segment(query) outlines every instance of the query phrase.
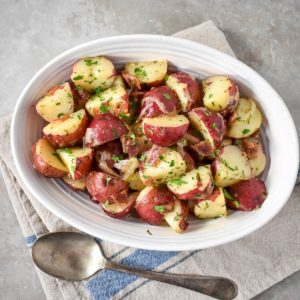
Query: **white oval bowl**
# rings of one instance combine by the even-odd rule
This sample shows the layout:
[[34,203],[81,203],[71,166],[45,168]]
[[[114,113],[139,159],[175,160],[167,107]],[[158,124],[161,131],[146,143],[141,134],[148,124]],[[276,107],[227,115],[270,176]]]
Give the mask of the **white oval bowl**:
[[[230,56],[211,48],[194,42],[166,36],[144,35],[129,35],[100,39],[80,45],[61,54],[44,66],[31,80],[20,95],[14,110],[11,129],[11,144],[13,156],[19,175],[31,193],[48,209],[56,215],[73,226],[87,233],[99,238],[132,247],[159,250],[188,250],[201,249],[215,246],[239,239],[258,229],[272,219],[281,209],[288,199],[294,187],[298,168],[298,143],[296,129],[290,114],[283,101],[274,89],[258,74],[245,64]],[[97,205],[90,201],[85,193],[73,192],[63,184],[61,180],[47,179],[32,169],[31,146],[41,136],[43,121],[37,115],[33,104],[51,87],[70,77],[72,65],[78,58],[95,55],[104,55],[110,58],[118,67],[128,61],[162,59],[167,59],[172,67],[188,72],[199,78],[211,75],[226,74],[234,78],[237,82],[243,94],[257,100],[265,116],[264,129],[268,139],[268,147],[270,164],[266,179],[268,194],[267,198],[261,208],[252,212],[234,212],[229,217],[206,221],[192,220],[189,229],[183,234],[177,234],[168,227],[164,226],[151,226],[132,217],[124,219],[113,219],[104,214]],[[152,235],[147,234],[147,230],[151,231]]]

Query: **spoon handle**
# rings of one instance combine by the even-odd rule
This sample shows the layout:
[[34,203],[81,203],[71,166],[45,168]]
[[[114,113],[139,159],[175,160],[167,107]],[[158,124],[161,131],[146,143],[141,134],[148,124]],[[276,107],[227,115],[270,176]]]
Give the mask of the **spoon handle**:
[[238,289],[236,284],[232,280],[222,277],[207,276],[193,275],[185,275],[165,273],[136,269],[132,268],[109,261],[107,261],[105,268],[117,271],[124,272],[132,274],[146,278],[170,284],[188,289],[219,299],[227,300],[235,298],[237,295]]

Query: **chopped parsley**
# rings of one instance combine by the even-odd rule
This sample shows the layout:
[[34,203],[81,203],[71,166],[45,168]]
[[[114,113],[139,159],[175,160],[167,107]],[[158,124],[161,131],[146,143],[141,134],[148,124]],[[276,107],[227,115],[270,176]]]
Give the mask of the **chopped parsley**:
[[108,176],[106,179],[106,186],[108,186],[110,181],[112,180],[112,178]]
[[209,94],[209,96],[207,97],[212,98],[213,96],[213,94]]
[[145,154],[142,154],[139,159],[141,161],[145,161],[147,157],[146,156]]
[[117,155],[119,156],[116,155],[114,156],[112,156],[111,159],[116,162],[117,162],[123,159],[123,156],[121,155]]
[[174,217],[174,221],[179,221],[179,217],[182,216],[176,212],[176,216]]
[[205,201],[205,209],[209,208],[209,205],[207,201]]
[[164,98],[168,100],[172,99],[171,98],[171,96],[167,93],[163,93]]
[[226,160],[221,157],[220,158],[221,163],[225,165],[229,170],[234,171],[238,169],[237,166],[235,168],[231,167],[227,161],[228,160]]
[[225,188],[223,188],[223,192],[225,197],[226,198],[230,200],[235,200],[229,193]]
[[98,62],[96,61],[91,60],[93,59],[85,59],[84,62],[85,62],[87,66],[97,65]]
[[149,235],[153,235],[152,234],[148,228],[147,232]]
[[64,114],[64,113],[60,113],[56,116],[59,118],[60,118],[65,115]]
[[101,87],[96,87],[94,91],[94,92],[96,95],[102,93],[103,91]]
[[55,152],[53,152],[52,155],[58,157],[59,159],[59,155]]
[[215,122],[212,124],[212,128],[217,129],[217,124]]
[[165,210],[164,206],[161,206],[157,205],[155,206],[154,207],[155,211],[160,212],[158,213],[163,213]]
[[99,108],[102,113],[108,113],[109,111],[109,107],[106,106],[102,104],[102,106],[101,104]]
[[104,207],[107,207],[109,205],[109,201],[107,199],[104,204]]
[[236,208],[239,208],[240,206],[239,202],[236,200],[234,200],[233,203]]
[[69,154],[70,154],[74,153],[72,151],[72,149],[68,148],[64,148],[64,151]]
[[208,111],[204,111],[204,114],[207,116],[211,115],[210,114],[210,112]]
[[147,75],[147,74],[144,69],[143,71],[141,67],[139,67],[134,69],[134,74],[138,77],[146,77]]
[[172,159],[169,165],[171,167],[173,167],[175,165],[175,161],[173,160]]
[[56,105],[57,106],[61,105],[61,103],[59,102],[57,102]]
[[124,113],[121,112],[119,115],[119,117],[127,121],[128,119],[129,121],[130,117]]
[[73,76],[73,80],[75,80],[75,81],[83,79],[85,77],[82,75],[78,75],[74,77]]
[[244,135],[249,133],[251,131],[249,129],[245,128],[244,130],[243,128],[242,134]]
[[176,178],[178,179],[172,179],[170,182],[170,184],[177,185],[187,184],[188,183],[180,178]]
[[77,113],[77,117],[80,121],[82,119],[82,115],[79,113],[78,115]]

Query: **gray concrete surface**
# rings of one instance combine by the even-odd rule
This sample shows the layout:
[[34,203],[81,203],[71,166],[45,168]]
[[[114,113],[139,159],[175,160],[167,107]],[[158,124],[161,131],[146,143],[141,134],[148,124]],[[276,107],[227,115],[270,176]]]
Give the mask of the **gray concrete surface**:
[[[224,31],[238,58],[245,62],[261,74],[276,88],[287,104],[299,129],[300,123],[299,89],[300,85],[300,42],[299,38],[300,18],[300,2],[295,0],[277,1],[266,0],[250,1],[229,0],[225,1],[170,0],[132,1],[20,1],[8,1],[0,0],[0,58],[1,62],[0,75],[1,100],[0,105],[0,116],[10,113],[21,90],[35,72],[49,60],[61,52],[80,43],[101,37],[121,34],[140,33],[169,34],[211,19]],[[0,240],[0,299],[41,299],[45,298],[27,250],[7,195],[3,190],[3,183],[0,182],[1,197]],[[256,298],[260,300],[269,299],[300,299],[300,271]],[[271,106],[273,99],[269,99]]]

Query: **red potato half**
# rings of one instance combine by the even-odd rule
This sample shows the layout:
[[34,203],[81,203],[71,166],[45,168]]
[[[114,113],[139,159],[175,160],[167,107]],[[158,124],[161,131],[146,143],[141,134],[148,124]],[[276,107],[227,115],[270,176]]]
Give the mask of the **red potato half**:
[[228,137],[237,139],[244,138],[248,137],[253,134],[259,129],[261,125],[263,120],[262,115],[254,100],[241,98],[237,107],[234,113],[236,117],[230,122],[227,134]]
[[127,128],[123,122],[118,118],[110,114],[103,114],[94,118],[89,125],[86,131],[84,138],[84,145],[88,147],[95,147],[117,139],[119,138],[127,132]]
[[157,117],[163,115],[171,114],[175,114],[180,110],[180,105],[178,97],[176,93],[170,88],[166,86],[159,86],[152,89],[146,93],[142,99],[141,106],[141,111],[138,119],[148,118],[152,118]]
[[128,200],[125,202],[119,202],[109,203],[109,200],[104,203],[100,202],[100,205],[105,213],[111,217],[114,218],[122,218],[128,215],[133,209],[134,208],[136,199],[139,193],[137,192],[129,195]]
[[88,92],[84,91],[81,87],[77,86],[71,80],[67,81],[69,82],[72,93],[72,94],[74,101],[74,111],[76,111],[85,108],[85,105],[91,96],[92,95]]
[[147,186],[151,185],[156,186],[166,183],[172,179],[177,178],[186,172],[186,164],[179,152],[170,148],[155,146],[153,146],[150,150],[143,155],[142,160],[140,164],[140,177],[143,183]]
[[211,110],[219,112],[225,116],[233,112],[238,103],[239,99],[239,92],[238,87],[234,81],[230,78],[226,76],[212,76],[202,81],[204,95],[203,98],[204,105]]
[[183,112],[188,112],[193,108],[199,105],[202,97],[202,92],[198,83],[195,78],[191,75],[183,72],[177,72],[167,76],[166,81],[166,85],[176,92],[178,96],[180,103],[182,113]]
[[86,188],[86,177],[79,179],[75,180],[70,178],[69,176],[65,176],[62,178],[65,183],[72,189],[76,191],[84,191]]
[[65,116],[59,119],[56,119],[43,128],[43,132],[44,136],[53,146],[58,147],[67,147],[72,146],[81,141],[85,133],[86,127],[87,127],[88,119],[87,115],[84,109],[82,109],[68,116]]
[[102,92],[95,95],[88,100],[85,106],[89,114],[93,117],[105,113],[109,113],[113,115],[118,117],[129,118],[130,113],[129,104],[129,95],[125,88],[120,85],[114,85]]
[[143,131],[141,123],[137,123],[137,124],[130,127],[130,131],[122,136],[121,139],[123,150],[123,152],[128,154],[130,158],[131,157],[136,157],[140,155],[144,152],[148,150],[152,147],[152,144],[150,140],[148,140]]
[[210,111],[206,108],[202,107],[200,108],[196,108],[188,113],[189,118],[193,127],[200,132],[204,139],[204,141],[209,143],[212,149],[214,149],[220,145],[223,139],[226,132],[226,128],[224,119],[220,114]]
[[90,170],[92,165],[93,159],[93,150],[90,148],[71,147],[73,148],[69,148],[57,149],[56,151],[60,158],[67,168],[69,173],[68,174],[71,179],[76,180],[80,179],[86,176]]
[[164,219],[172,229],[176,231],[177,233],[181,233],[187,230],[189,224],[188,221],[189,210],[187,202],[178,200],[179,199],[175,199],[173,210],[170,212],[166,212],[164,215]]
[[220,151],[219,154],[213,163],[212,168],[214,176],[214,181],[217,186],[224,187],[232,185],[242,180],[248,180],[251,176],[251,169],[247,157],[246,153],[241,151],[237,146],[233,145],[223,147]]
[[143,121],[143,130],[146,136],[152,143],[156,145],[165,147],[170,146],[182,139],[187,130],[189,126],[189,120],[185,116],[181,115],[177,115],[173,116],[164,115],[156,118],[145,118]]
[[259,179],[255,178],[250,180],[240,182],[227,188],[227,190],[230,196],[226,200],[228,206],[232,209],[246,211],[250,211],[258,208],[262,205],[266,198],[267,194],[266,188],[264,182]]
[[90,92],[94,92],[98,88],[102,89],[106,89],[113,85],[116,75],[116,70],[113,64],[110,60],[106,58],[101,56],[95,57],[89,57],[83,58],[77,61],[73,66],[73,71],[71,76],[71,80],[78,86],[79,86],[84,90]]
[[38,172],[47,177],[62,177],[68,173],[68,170],[60,160],[57,154],[55,149],[47,140],[43,139],[39,139],[32,147],[33,166]]
[[208,165],[206,166],[201,166],[185,174],[178,178],[169,181],[167,184],[168,189],[177,196],[180,200],[197,200],[204,199],[212,192],[213,188],[213,181],[210,166]]
[[223,217],[227,216],[226,200],[225,199],[222,188],[218,187],[215,187],[213,191],[210,195],[199,201],[195,201],[195,205],[193,209],[194,215],[201,219]]
[[159,225],[163,221],[165,213],[170,212],[173,210],[175,200],[175,196],[169,191],[163,187],[157,188],[150,186],[142,190],[136,200],[136,206],[135,204],[136,211],[139,217],[143,220],[152,225]]
[[44,97],[39,100],[36,105],[36,111],[45,121],[50,122],[64,115],[68,115],[74,112],[74,101],[71,87],[69,81],[62,84],[54,87],[49,90]]
[[93,200],[99,202],[103,204],[107,203],[106,200],[110,204],[116,203],[127,202],[128,200],[128,184],[121,179],[101,172],[92,171],[88,174],[86,183],[87,189]]
[[132,62],[127,63],[124,67],[122,74],[123,77],[127,83],[131,88],[140,90],[142,85],[151,86],[155,86],[160,84],[164,79],[167,73],[168,64],[166,60],[156,60],[154,61]]

